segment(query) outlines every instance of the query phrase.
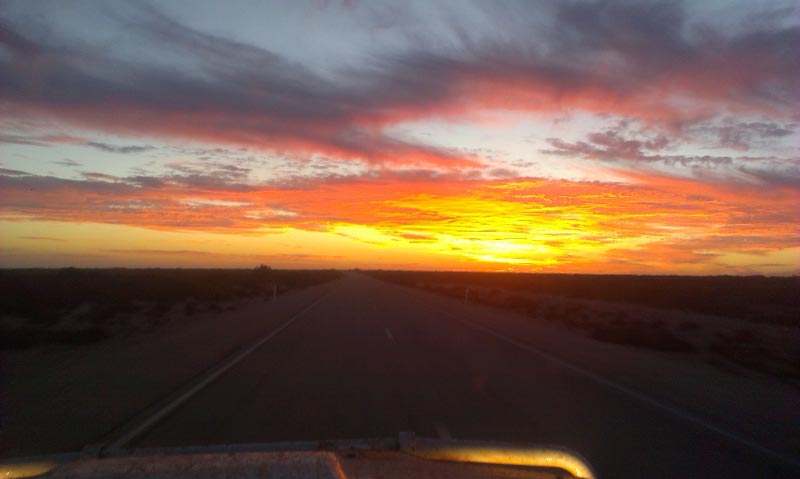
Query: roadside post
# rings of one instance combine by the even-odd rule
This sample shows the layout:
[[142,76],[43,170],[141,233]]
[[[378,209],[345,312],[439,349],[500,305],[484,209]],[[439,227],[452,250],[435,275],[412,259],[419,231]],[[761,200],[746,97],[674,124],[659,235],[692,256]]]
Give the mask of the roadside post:
[[271,302],[275,302],[277,299],[277,290],[278,286],[276,282],[269,281],[265,285],[265,297],[271,297]]
[[464,304],[468,303],[469,297],[469,290],[467,287],[465,290]]

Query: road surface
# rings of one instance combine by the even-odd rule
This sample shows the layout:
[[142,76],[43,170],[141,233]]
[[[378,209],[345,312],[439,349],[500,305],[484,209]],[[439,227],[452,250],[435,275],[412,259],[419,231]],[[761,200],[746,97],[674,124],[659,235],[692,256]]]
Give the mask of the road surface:
[[650,396],[616,386],[613,378],[595,377],[571,366],[570,358],[543,358],[534,347],[469,325],[469,308],[461,302],[382,282],[360,274],[349,274],[329,286],[318,301],[258,348],[215,379],[129,445],[143,447],[393,436],[400,431],[413,431],[419,436],[542,443],[566,446],[582,453],[604,478],[714,477],[735,478],[800,477],[794,455],[769,448],[759,449],[759,443],[704,422],[680,409],[671,411]]

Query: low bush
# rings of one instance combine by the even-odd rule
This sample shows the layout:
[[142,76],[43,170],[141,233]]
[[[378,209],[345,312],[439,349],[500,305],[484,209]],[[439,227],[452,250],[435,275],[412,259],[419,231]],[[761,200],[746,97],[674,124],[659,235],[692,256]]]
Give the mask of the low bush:
[[[197,303],[211,304],[210,310],[218,312],[223,309],[218,303],[258,295],[272,295],[275,285],[279,294],[287,291],[325,282],[340,277],[341,273],[331,270],[276,270],[264,265],[250,270],[132,269],[32,269],[0,270],[0,311],[4,317],[23,319],[29,327],[22,329],[4,326],[0,332],[0,348],[22,348],[44,343],[73,344],[85,344],[103,339],[108,334],[101,328],[120,314],[136,312],[143,307],[152,324],[160,324],[164,315],[178,302],[187,301],[184,311],[189,316],[197,310]],[[86,329],[59,329],[61,320],[73,312]]]
[[12,349],[23,349],[41,345],[51,344],[70,345],[82,345],[95,343],[109,337],[108,333],[105,329],[98,327],[87,327],[76,329],[56,329],[50,330],[40,327],[29,327],[25,328],[17,328],[4,331],[0,338],[0,349],[7,350]]
[[596,340],[618,344],[667,352],[679,352],[683,353],[694,352],[696,349],[693,344],[678,337],[663,327],[650,327],[635,323],[617,324],[592,325],[589,336]]
[[367,273],[379,279],[412,286],[419,283],[425,283],[429,285],[446,284],[463,294],[466,287],[478,287],[500,289],[509,292],[517,291],[527,294],[540,294],[609,301],[738,318],[759,323],[769,323],[800,327],[800,277],[728,276],[669,276],[511,273],[452,272],[395,271],[372,271]]
[[340,276],[339,272],[330,270],[312,271],[290,270],[274,270],[266,267],[253,270],[130,269],[84,269],[66,268],[58,270],[46,269],[0,270],[0,310],[6,315],[21,317],[45,324],[56,322],[66,313],[83,304],[89,304],[93,307],[89,314],[99,323],[118,313],[135,311],[137,302],[156,302],[156,312],[163,313],[178,301],[191,300],[210,302],[227,301],[243,297],[269,293],[267,285],[278,285],[278,293],[328,281]]

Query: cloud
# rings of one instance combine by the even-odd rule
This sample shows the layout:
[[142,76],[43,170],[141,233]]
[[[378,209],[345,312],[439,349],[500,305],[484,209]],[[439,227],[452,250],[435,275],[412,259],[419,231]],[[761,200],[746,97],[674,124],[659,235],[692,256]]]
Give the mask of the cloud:
[[158,188],[165,185],[166,181],[161,178],[150,176],[138,175],[133,176],[126,177],[126,181],[131,184],[138,187],[149,188],[153,189]]
[[55,134],[29,135],[19,134],[0,133],[0,144],[5,143],[47,147],[56,144],[76,144],[84,141],[80,138],[69,135]]
[[130,178],[74,180],[34,175],[0,176],[0,209],[7,219],[16,216],[37,220],[118,224],[168,231],[194,231],[259,235],[268,232],[294,230],[328,233],[386,248],[408,245],[474,262],[518,265],[530,269],[586,270],[589,266],[614,265],[613,271],[655,270],[671,271],[670,264],[690,268],[717,268],[715,261],[727,254],[763,254],[794,247],[800,214],[796,207],[796,192],[776,186],[770,189],[701,182],[644,172],[628,172],[630,183],[582,182],[536,178],[492,179],[419,175],[412,181],[395,175],[342,178],[315,178],[294,186],[250,182],[246,189],[227,184],[215,189],[177,181],[168,175],[151,184]]
[[82,163],[72,160],[67,158],[62,160],[52,162],[52,163],[68,167],[77,167],[82,165]]
[[[762,25],[760,29],[722,34],[705,25],[693,24],[681,2],[589,2],[558,2],[552,11],[553,21],[536,30],[527,25],[498,39],[483,41],[469,38],[461,45],[443,54],[425,50],[405,52],[386,64],[383,96],[394,102],[412,96],[419,107],[446,111],[447,106],[459,115],[473,108],[497,108],[527,111],[557,111],[575,109],[629,116],[645,120],[677,123],[707,116],[711,111],[768,111],[778,116],[791,117],[800,76],[800,63],[789,46],[800,40],[800,28]],[[524,18],[540,17],[543,9],[540,3],[529,3],[517,14]]]
[[127,154],[136,153],[142,153],[147,151],[154,150],[153,146],[134,145],[120,146],[111,145],[101,142],[88,142],[84,145],[106,152]]
[[346,258],[342,255],[322,255],[299,253],[280,253],[278,254],[269,255],[269,257],[277,259],[296,260],[306,260],[313,261],[329,259],[341,259]]
[[184,256],[213,255],[214,253],[208,251],[196,250],[175,250],[153,249],[104,249],[105,252],[126,254],[145,255],[175,255]]
[[88,180],[97,181],[117,181],[121,178],[111,175],[97,172],[82,172],[81,175]]
[[547,140],[552,148],[540,150],[543,154],[579,158],[615,163],[631,162],[636,163],[660,163],[672,166],[702,166],[711,167],[733,164],[733,159],[727,156],[695,155],[676,155],[662,154],[660,144],[653,146],[659,142],[637,140],[624,137],[614,131],[608,131],[590,134],[585,141],[570,142],[555,138],[551,138]]
[[795,134],[797,128],[795,124],[785,122],[761,121],[739,122],[729,120],[718,124],[711,124],[707,123],[689,126],[687,131],[691,134],[708,137],[712,139],[716,146],[738,150],[748,150],[756,148],[768,148],[776,140]]
[[[11,106],[115,133],[135,131],[161,137],[186,138],[215,143],[252,146],[275,151],[303,151],[380,163],[435,164],[443,166],[472,165],[476,161],[435,146],[414,144],[388,136],[372,127],[372,107],[353,90],[348,90],[268,51],[199,32],[179,24],[150,10],[134,32],[152,45],[169,45],[172,49],[203,64],[208,74],[201,77],[181,70],[123,62],[86,51],[70,51],[65,47],[53,47],[27,39],[25,45],[37,45],[34,49],[20,47],[20,42],[5,42],[11,56],[4,56],[2,68],[9,73],[0,80],[0,97]],[[139,151],[92,142],[91,146],[107,151],[132,152]],[[91,61],[73,62],[75,58],[91,57]],[[45,68],[29,68],[35,63]],[[14,38],[23,38],[13,31]]]
[[[371,24],[391,28],[403,41],[384,43],[337,64],[305,65],[259,46],[196,30],[146,6],[126,7],[106,28],[134,46],[135,55],[119,45],[100,48],[79,32],[30,22],[36,15],[0,18],[0,120],[5,127],[0,142],[42,146],[71,143],[111,153],[136,155],[153,149],[146,137],[175,142],[171,163],[137,168],[130,173],[86,171],[73,178],[32,174],[12,169],[0,169],[0,211],[14,218],[127,225],[166,231],[197,231],[256,235],[275,230],[324,232],[384,246],[406,245],[471,261],[567,270],[578,263],[613,264],[621,270],[640,264],[666,269],[672,256],[688,268],[712,265],[727,253],[776,251],[796,244],[798,168],[783,145],[796,130],[800,64],[793,45],[800,44],[800,27],[782,15],[754,10],[747,23],[723,28],[694,19],[688,4],[678,1],[628,2],[568,1],[476,5],[468,15],[453,14],[435,31],[407,31],[408,25],[376,16]],[[545,159],[506,161],[491,146],[452,149],[436,142],[436,133],[401,136],[407,122],[492,122],[497,109],[523,119],[544,113],[561,118],[582,110],[594,120],[627,119],[579,139],[550,138],[545,152],[553,162],[565,157],[586,168],[587,175],[612,173],[619,183],[523,177],[526,167],[546,167]],[[31,118],[68,128],[132,137],[123,146],[63,135],[38,135],[25,123]],[[283,162],[278,169],[257,160],[265,151]],[[143,247],[142,254],[202,254],[189,250],[167,253]],[[726,150],[762,150],[746,156]],[[473,13],[483,28],[470,28]],[[768,150],[775,141],[784,149]]]
[[678,155],[652,154],[648,152],[648,148],[642,141],[624,138],[613,132],[605,132],[603,133],[590,135],[587,141],[569,142],[555,138],[547,139],[553,149],[544,149],[539,151],[546,154],[603,161],[612,163],[619,162],[662,163],[668,165],[693,166],[706,166],[729,165],[733,163],[733,159],[727,156],[695,155]]
[[102,252],[125,257],[154,256],[200,258],[206,261],[217,259],[243,259],[254,262],[259,260],[264,261],[286,261],[306,263],[318,263],[322,261],[337,260],[344,259],[341,255],[289,253],[266,254],[246,253],[235,253],[215,251],[199,250],[161,249],[117,248],[110,248],[101,250]]
[[[744,182],[769,187],[777,186],[800,189],[800,169],[797,165],[797,158],[787,157],[764,157],[676,154],[670,152],[686,144],[651,131],[632,131],[626,122],[606,130],[588,134],[584,140],[570,142],[556,138],[546,139],[551,148],[539,150],[544,154],[606,163],[616,169],[630,169],[639,170],[658,169],[661,173],[690,178],[706,182],[740,184]],[[756,129],[769,128],[775,135],[783,136],[783,130],[760,125]]]
[[36,241],[62,242],[66,242],[68,240],[61,238],[54,237],[34,236],[22,236],[21,239]]
[[415,233],[410,233],[402,233],[399,235],[403,238],[414,241],[434,241],[435,239],[434,235]]
[[[301,152],[381,164],[436,165],[443,167],[477,166],[480,159],[434,145],[399,139],[386,133],[386,128],[400,122],[443,117],[478,115],[486,109],[547,112],[577,109],[603,114],[625,115],[645,121],[679,124],[719,112],[757,112],[785,119],[792,116],[800,80],[800,62],[790,46],[800,44],[800,28],[765,20],[751,28],[723,35],[709,26],[695,24],[681,2],[588,2],[562,2],[546,7],[530,2],[527,15],[548,18],[542,31],[503,37],[502,17],[488,15],[487,21],[495,29],[484,38],[464,33],[452,47],[434,48],[420,42],[392,51],[378,52],[366,65],[344,66],[327,77],[260,47],[194,30],[152,9],[143,8],[122,27],[146,49],[159,49],[160,55],[177,60],[168,65],[125,61],[61,38],[44,39],[20,33],[19,26],[8,21],[3,25],[0,97],[11,109],[34,112],[112,133],[132,133],[233,145],[244,145],[279,152]],[[452,29],[465,30],[454,19]],[[121,152],[130,147],[109,147]]]
[[29,176],[29,173],[23,171],[17,170],[12,169],[0,168],[0,174],[6,176]]
[[27,145],[38,146],[45,146],[45,144],[35,138],[29,136],[8,134],[2,133],[4,134],[0,134],[0,143],[6,143]]

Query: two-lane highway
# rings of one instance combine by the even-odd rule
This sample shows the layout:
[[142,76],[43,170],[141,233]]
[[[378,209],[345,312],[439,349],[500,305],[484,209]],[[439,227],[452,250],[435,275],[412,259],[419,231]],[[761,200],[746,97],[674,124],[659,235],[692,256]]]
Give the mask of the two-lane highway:
[[421,436],[558,444],[581,452],[605,478],[677,477],[796,477],[799,471],[790,464],[653,406],[645,401],[583,376],[570,369],[459,321],[460,309],[447,310],[448,301],[431,302],[428,294],[385,283],[360,274],[348,274],[318,303],[236,365],[225,372],[135,442],[135,447],[167,446],[393,436],[400,431],[412,431]]

